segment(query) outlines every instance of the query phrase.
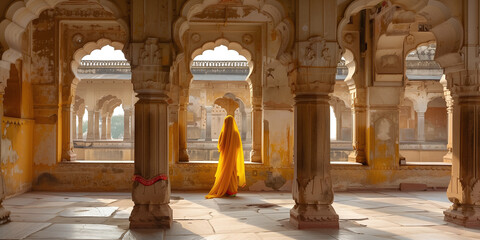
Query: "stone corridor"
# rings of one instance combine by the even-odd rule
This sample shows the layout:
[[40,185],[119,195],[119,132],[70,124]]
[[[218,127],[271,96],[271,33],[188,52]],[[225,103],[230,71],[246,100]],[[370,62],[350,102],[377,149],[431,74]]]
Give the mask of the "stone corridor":
[[340,229],[297,230],[289,222],[289,212],[294,203],[290,192],[242,192],[235,198],[226,198],[206,200],[203,192],[172,192],[171,204],[174,222],[170,230],[128,230],[130,212],[133,206],[130,193],[104,192],[30,192],[5,200],[4,205],[11,213],[11,222],[0,226],[0,239],[177,239],[181,240],[200,239],[239,239],[243,240],[258,239],[344,239],[353,240],[400,239],[445,240],[480,239],[480,230],[464,228],[443,221],[443,211],[451,205],[443,191],[410,192],[388,191],[374,191],[370,192],[340,192],[335,194],[335,201],[333,205],[340,217]]

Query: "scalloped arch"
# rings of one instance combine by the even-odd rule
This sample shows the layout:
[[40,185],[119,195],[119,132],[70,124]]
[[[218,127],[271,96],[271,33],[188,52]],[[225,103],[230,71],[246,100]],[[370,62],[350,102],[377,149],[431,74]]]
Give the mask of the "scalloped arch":
[[122,103],[121,99],[116,98],[111,100],[105,105],[105,107],[103,109],[103,113],[106,113],[112,115],[115,108],[119,107]]
[[[250,6],[256,8],[261,13],[268,17],[275,27],[275,30],[279,32],[282,37],[282,42],[279,55],[280,55],[285,51],[293,46],[294,34],[294,28],[293,21],[289,18],[286,10],[282,4],[276,0],[265,0],[261,1],[245,0],[241,0],[241,3],[246,6]],[[180,48],[184,48],[183,36],[188,30],[190,27],[190,21],[192,17],[201,12],[209,6],[221,3],[223,0],[188,0],[183,6],[180,13],[180,17],[174,22],[174,38],[175,42]]]
[[218,39],[214,42],[208,42],[202,45],[202,47],[198,48],[192,52],[191,56],[191,60],[188,66],[191,67],[193,60],[196,56],[201,55],[204,51],[209,50],[214,50],[215,47],[222,45],[226,46],[229,50],[233,50],[237,51],[240,55],[244,56],[247,60],[248,65],[250,70],[246,80],[250,85],[251,83],[249,79],[250,74],[253,72],[254,65],[252,61],[252,54],[239,43],[237,42],[231,42],[226,39],[222,38],[221,38],[219,39]]
[[202,54],[204,51],[209,50],[214,50],[214,48],[219,46],[222,45],[226,46],[229,50],[234,50],[238,52],[238,53],[246,58],[249,64],[249,66],[252,59],[252,54],[239,43],[237,42],[231,42],[226,39],[222,38],[219,39],[218,39],[214,42],[208,42],[202,45],[202,47],[197,49],[192,52],[191,59],[193,59],[197,56]]
[[353,52],[350,49],[346,48],[344,53],[343,56],[345,60],[345,65],[347,66],[348,70],[348,72],[346,78],[345,77],[344,82],[346,82],[348,86],[352,86],[355,85],[355,84],[353,77],[354,73],[355,75],[356,67],[356,63]]
[[108,45],[112,46],[115,50],[123,50],[124,46],[124,44],[120,42],[112,41],[110,39],[102,38],[95,42],[90,42],[86,43],[83,47],[75,51],[73,55],[73,59],[71,63],[71,67],[72,71],[76,77],[80,79],[77,75],[77,71],[79,66],[80,66],[81,60],[84,56],[91,54],[92,51],[101,49],[103,47]]
[[97,101],[95,105],[95,111],[99,111],[104,108],[107,103],[115,99],[119,99],[115,96],[110,94],[105,96],[104,96],[98,100]]
[[[449,8],[442,3],[436,0],[391,0],[392,4],[399,6],[406,10],[412,11],[426,19],[428,24],[432,26],[431,31],[435,36],[437,43],[437,49],[435,57],[436,61],[443,67],[446,67],[458,64],[462,61],[459,52],[461,49],[463,42],[463,28],[461,22],[452,16]],[[356,0],[349,5],[345,11],[343,19],[338,23],[338,39],[342,39],[341,37],[342,31],[349,21],[350,17],[364,9],[372,8],[383,0]],[[339,45],[345,49],[343,41],[339,41]]]
[[[0,42],[6,49],[1,58],[2,65],[9,66],[4,62],[13,63],[18,59],[22,57],[22,36],[26,28],[30,22],[39,17],[40,14],[45,10],[54,8],[59,4],[69,0],[18,0],[9,6],[6,12],[4,20],[0,22]],[[115,17],[117,21],[125,30],[128,35],[129,28],[127,23],[123,18],[122,12],[112,0],[89,0],[90,2],[94,2],[99,4],[107,11],[111,12]]]

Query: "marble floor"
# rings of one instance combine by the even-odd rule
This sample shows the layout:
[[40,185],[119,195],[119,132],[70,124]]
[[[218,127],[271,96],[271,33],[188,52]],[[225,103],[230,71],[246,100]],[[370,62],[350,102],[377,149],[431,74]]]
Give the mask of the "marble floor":
[[340,239],[357,240],[396,239],[430,239],[441,240],[480,239],[480,229],[468,229],[444,222],[442,213],[450,204],[443,191],[409,192],[387,191],[377,192],[344,192],[336,193],[334,206],[340,217],[340,230],[297,230],[288,222],[289,211],[294,204],[290,193],[268,192],[241,192],[236,198],[204,199],[204,193],[194,192],[173,192],[171,204],[174,214],[174,223],[170,230],[128,230],[128,218],[133,205],[129,193],[98,193],[30,192],[5,200],[4,205],[11,213],[11,222],[0,226],[0,239],[179,239],[183,240],[196,239],[239,239],[243,240],[258,239]]

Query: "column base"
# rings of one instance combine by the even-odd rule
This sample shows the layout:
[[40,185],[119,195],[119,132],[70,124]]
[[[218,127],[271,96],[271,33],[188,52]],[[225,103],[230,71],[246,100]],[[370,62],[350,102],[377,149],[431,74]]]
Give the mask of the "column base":
[[179,152],[179,162],[188,162],[189,160],[189,156],[186,150],[187,149],[181,149]]
[[444,220],[455,224],[470,228],[480,228],[480,206],[461,206],[454,208],[453,206],[448,209],[449,210],[444,211]]
[[170,228],[172,224],[173,218],[173,213],[171,207],[167,204],[136,204],[133,209],[129,218],[130,222],[130,229],[137,229],[160,228]]
[[10,211],[7,210],[0,205],[0,225],[5,223],[9,222]]
[[71,149],[63,153],[62,160],[67,161],[75,161],[77,158],[77,156],[75,152]]
[[443,158],[443,162],[447,162],[450,163],[452,162],[452,153],[450,150]]
[[250,155],[251,162],[255,162],[260,163],[262,162],[262,159],[259,153],[257,153],[259,152],[255,150],[251,150]]
[[339,217],[336,213],[334,209],[331,205],[300,205],[296,204],[290,211],[290,223],[294,225],[297,229],[318,228],[330,228],[339,229]]
[[355,150],[351,152],[348,157],[348,162],[351,162],[365,164],[366,162],[366,158],[364,152],[363,154],[360,152]]

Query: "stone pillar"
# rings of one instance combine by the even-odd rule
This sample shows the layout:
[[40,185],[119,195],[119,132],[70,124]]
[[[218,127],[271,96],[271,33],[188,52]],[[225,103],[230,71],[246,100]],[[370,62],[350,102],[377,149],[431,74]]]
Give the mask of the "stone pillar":
[[334,196],[331,179],[330,168],[330,111],[329,98],[328,94],[333,90],[333,86],[335,79],[336,68],[332,67],[318,68],[310,68],[307,67],[298,69],[299,73],[294,88],[295,97],[294,116],[294,161],[295,165],[294,174],[294,182],[292,188],[293,198],[295,201],[295,205],[290,212],[290,222],[298,228],[339,228],[339,218],[331,204],[333,203]]
[[82,115],[78,115],[77,117],[78,121],[77,138],[78,139],[83,140],[83,113]]
[[[427,109],[428,105],[428,101],[429,101],[427,97],[421,97],[417,98],[411,98],[414,102],[414,110],[416,111],[417,117],[417,141],[425,142],[425,113]],[[426,90],[421,89],[425,92]],[[420,94],[423,95],[427,95],[425,94]]]
[[451,222],[468,227],[480,227],[480,156],[479,152],[480,144],[480,95],[467,96],[458,96],[454,97],[453,116],[453,137],[452,145],[453,149],[452,160],[452,176],[447,191],[447,197],[453,204],[448,210],[444,211],[445,217],[445,221]]
[[[140,175],[146,179],[151,179],[160,175],[168,176],[168,125],[167,96],[159,94],[138,94],[139,100],[135,105],[135,116],[136,120],[135,129],[135,174]],[[132,199],[135,203],[130,219],[130,228],[134,228],[170,226],[172,222],[172,209],[168,206],[170,195],[170,186],[168,181],[159,181],[150,186],[144,186],[138,182],[134,182]]]
[[452,162],[452,150],[453,152],[452,146],[453,126],[453,100],[451,96],[450,90],[448,90],[447,86],[447,82],[445,78],[443,76],[440,81],[444,87],[444,95],[446,103],[448,120],[447,125],[448,123],[448,128],[447,126],[448,132],[447,149],[448,151],[444,157],[443,156],[443,161],[446,162]]
[[[448,81],[448,89],[452,98],[447,98],[447,105],[451,105],[452,115],[452,156],[451,160],[452,166],[452,171],[449,185],[447,191],[447,197],[453,203],[451,207],[444,212],[444,220],[467,227],[480,228],[480,156],[479,152],[480,146],[480,91],[478,91],[480,84],[478,70],[463,70],[459,72],[454,72],[448,73],[448,67],[445,70]],[[466,54],[476,54],[477,48],[467,48]]]
[[62,137],[63,135],[62,142],[62,161],[72,161],[76,160],[76,155],[74,151],[73,150],[73,137],[72,133],[73,129],[71,125],[72,121],[72,113],[73,115],[72,107],[69,103],[68,105],[63,105],[62,108],[62,132],[63,130]]
[[130,138],[132,142],[134,139],[135,133],[134,131],[135,127],[134,129],[135,123],[134,113],[134,109],[132,106],[132,111],[130,119]]
[[187,144],[186,131],[187,125],[186,127],[187,119],[187,113],[188,97],[188,93],[185,93],[187,97],[179,98],[181,99],[179,105],[179,161],[182,162],[188,162],[189,160],[189,156],[187,152]]
[[102,119],[101,134],[101,138],[102,140],[106,140],[107,138],[107,117],[106,115],[108,114],[104,113],[106,114],[102,114]]
[[128,142],[131,140],[130,120],[130,119],[132,115],[132,109],[130,108],[124,108],[124,134],[123,141]]
[[100,138],[100,113],[99,111],[95,111],[94,114],[94,140],[99,140]]
[[[250,156],[251,162],[256,162],[261,163],[262,161],[262,155],[261,157],[262,152],[261,150],[262,146],[262,142],[263,130],[262,124],[263,120],[262,101],[261,95],[260,97],[253,97],[252,111],[251,116],[252,114],[252,148]],[[254,93],[256,92],[255,90]]]
[[334,112],[336,119],[336,140],[338,141],[342,140],[342,111],[341,107],[337,107],[336,111],[334,111]]
[[77,126],[76,122],[77,120],[77,116],[75,112],[72,112],[71,122],[72,134],[72,140],[77,138]]
[[449,101],[447,101],[447,105],[448,125],[448,131],[447,150],[448,150],[447,154],[443,157],[445,163],[446,162],[452,162],[452,145],[453,125],[453,104],[451,100]]
[[112,139],[111,132],[111,121],[112,113],[108,113],[106,116],[106,138],[107,140],[111,140]]
[[361,88],[352,88],[350,90],[352,102],[351,106],[352,116],[352,141],[353,151],[349,154],[348,159],[349,162],[354,162],[358,163],[367,164],[365,147],[366,149],[366,131],[367,117],[365,93],[365,89]]
[[95,115],[93,110],[88,110],[88,123],[87,136],[87,140],[89,141],[93,141],[95,137],[94,128],[95,124]]
[[425,112],[419,111],[415,113],[417,113],[417,141],[421,141],[424,142],[425,140]]
[[252,121],[251,112],[252,112],[251,108],[247,108],[245,109],[246,113],[246,117],[247,127],[246,133],[247,133],[246,137],[246,141],[249,142],[251,142],[252,136],[252,132],[251,125]]
[[211,128],[212,116],[211,112],[212,110],[212,106],[207,106],[205,107],[206,111],[206,130],[205,141],[212,141],[211,134]]
[[[158,38],[148,38],[144,43],[131,43],[130,48],[134,56],[131,62],[132,66],[132,80],[135,91],[139,99],[135,106],[135,120],[134,179],[132,193],[132,199],[135,204],[129,219],[131,229],[146,228],[171,228],[173,217],[172,210],[169,205],[170,195],[169,170],[168,161],[169,151],[168,98],[167,91],[170,73],[170,66],[166,65],[171,56],[171,42],[160,43]],[[146,1],[146,3],[156,6],[157,1]],[[133,7],[139,7],[135,2]]]
[[[5,196],[5,186],[3,178],[3,174],[1,172],[1,166],[0,168],[0,225],[6,223],[10,220],[10,211],[6,210],[3,206],[2,203]],[[3,105],[4,95],[4,90],[6,86],[6,79],[3,80],[5,81],[0,81],[0,124],[3,117],[3,109],[4,103]],[[2,73],[4,73],[3,71],[7,72],[9,71],[5,70],[1,69]],[[1,152],[1,140],[0,142],[0,154]],[[1,77],[0,80],[2,80]]]
[[241,136],[242,141],[245,141],[246,140],[247,132],[247,119],[245,109],[243,109],[245,110],[241,112],[242,123],[242,127]]

